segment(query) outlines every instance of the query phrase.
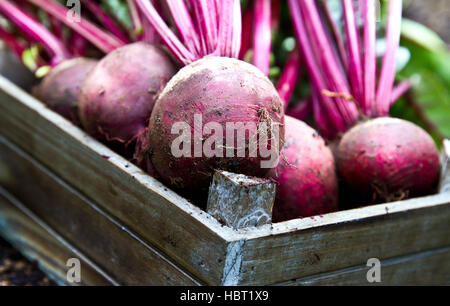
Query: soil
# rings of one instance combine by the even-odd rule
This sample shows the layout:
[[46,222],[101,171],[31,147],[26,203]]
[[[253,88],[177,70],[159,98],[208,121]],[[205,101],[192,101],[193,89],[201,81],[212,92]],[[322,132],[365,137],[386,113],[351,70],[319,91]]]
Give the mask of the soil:
[[39,270],[36,263],[31,262],[26,259],[17,251],[10,246],[7,242],[0,238],[0,286],[51,286],[55,285],[43,272]]

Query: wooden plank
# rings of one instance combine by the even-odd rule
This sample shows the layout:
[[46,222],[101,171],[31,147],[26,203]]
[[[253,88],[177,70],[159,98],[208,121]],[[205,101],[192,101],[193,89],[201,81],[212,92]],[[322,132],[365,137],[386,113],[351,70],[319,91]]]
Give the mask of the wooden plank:
[[[90,285],[100,286],[113,285],[118,284],[114,280],[90,260],[84,256],[75,248],[51,229],[2,188],[0,186],[0,234],[25,256],[30,260],[38,263],[40,269],[52,278],[57,284],[64,285]],[[79,258],[81,266],[81,283],[71,283],[67,281],[66,275],[69,268],[65,265],[70,258]]]
[[259,226],[272,223],[272,210],[275,199],[276,184],[270,180],[245,176],[246,175],[232,173],[218,170],[213,176],[213,180],[209,189],[207,207],[207,212],[222,223],[232,228],[236,229]]
[[292,286],[370,286],[402,285],[407,286],[437,286],[450,285],[450,248],[444,248],[442,249],[432,250],[416,254],[381,261],[380,274],[380,282],[375,282],[369,283],[367,279],[367,275],[371,267],[366,265],[354,267],[296,280],[292,282],[279,284],[277,285]]
[[198,285],[198,282],[169,260],[166,256],[150,245],[146,244],[124,226],[105,213],[89,200],[57,177],[27,154],[4,138],[0,136],[0,167],[1,171],[0,184],[40,218],[67,240],[73,243],[82,253],[87,255],[121,284],[130,285]]
[[244,285],[248,284],[265,285],[358,265],[365,262],[370,258],[384,259],[444,247],[450,246],[450,198],[448,194],[441,194],[436,196],[345,211],[314,218],[304,218],[277,224],[263,228],[247,231],[247,240],[241,242],[238,253],[240,265],[236,270],[235,283]]
[[222,278],[227,247],[227,241],[234,240],[234,233],[230,228],[224,227],[216,220],[167,188],[124,159],[93,139],[59,115],[49,110],[41,103],[5,79],[0,76],[0,134],[5,136],[45,165],[57,175],[91,199],[138,234],[181,264],[187,270],[209,284],[220,284]]
[[442,171],[440,187],[439,188],[441,193],[450,193],[450,140],[444,140],[443,147],[442,157],[441,161],[443,169]]

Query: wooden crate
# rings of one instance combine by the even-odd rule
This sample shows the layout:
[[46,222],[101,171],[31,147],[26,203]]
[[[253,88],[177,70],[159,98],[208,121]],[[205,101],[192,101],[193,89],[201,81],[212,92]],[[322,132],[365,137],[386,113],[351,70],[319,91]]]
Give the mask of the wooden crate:
[[[81,259],[83,284],[166,285],[307,285],[350,284],[367,285],[368,258],[381,259],[382,285],[450,284],[450,195],[448,185],[442,184],[443,193],[427,197],[333,213],[318,217],[298,219],[259,227],[236,230],[223,226],[216,220],[89,136],[0,75],[0,234],[10,241],[26,255],[35,260],[60,283],[66,283],[67,259],[73,257]],[[442,177],[449,176],[446,169]]]

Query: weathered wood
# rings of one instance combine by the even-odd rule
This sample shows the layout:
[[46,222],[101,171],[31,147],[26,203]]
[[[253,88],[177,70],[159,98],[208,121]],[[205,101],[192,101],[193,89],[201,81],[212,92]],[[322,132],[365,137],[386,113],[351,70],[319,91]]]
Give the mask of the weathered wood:
[[450,248],[443,248],[391,259],[381,261],[380,274],[381,278],[381,282],[368,283],[367,274],[372,267],[364,265],[326,273],[289,282],[277,285],[294,286],[379,286],[395,285],[414,286],[435,286],[450,285]]
[[228,240],[232,240],[233,232],[230,228],[224,227],[208,214],[179,196],[123,158],[90,137],[85,133],[4,78],[0,76],[0,133],[12,141],[50,169],[59,177],[84,194],[139,235],[185,267],[187,271],[195,275],[208,284],[219,284],[222,278]]
[[124,226],[97,207],[89,200],[64,182],[28,155],[2,137],[0,137],[0,167],[5,174],[0,177],[0,184],[45,222],[97,263],[115,279],[122,284],[129,285],[194,285],[199,284],[163,254],[153,247],[144,243]]
[[209,190],[207,208],[207,212],[222,223],[232,228],[237,229],[251,227],[257,227],[266,224],[272,223],[272,210],[275,198],[276,184],[268,179],[254,178],[240,174],[236,174],[225,171],[216,171],[213,177],[213,180]]
[[450,140],[444,140],[442,152],[442,157],[441,161],[442,165],[442,171],[440,187],[439,189],[441,193],[450,193]]
[[447,193],[433,196],[394,203],[379,205],[329,214],[312,218],[299,219],[248,230],[239,230],[247,238],[240,241],[239,248],[235,249],[235,262],[239,263],[238,267],[234,267],[234,284],[247,285],[265,285],[358,265],[365,262],[370,258],[384,259],[450,246],[450,198]]
[[[89,259],[84,256],[74,247],[50,228],[26,208],[15,198],[0,187],[0,234],[29,259],[38,263],[40,269],[52,278],[57,284],[68,285],[94,285],[99,286],[114,285],[118,283],[114,280]],[[79,258],[81,266],[81,283],[71,283],[67,281],[66,275],[69,268],[65,265],[70,258]]]

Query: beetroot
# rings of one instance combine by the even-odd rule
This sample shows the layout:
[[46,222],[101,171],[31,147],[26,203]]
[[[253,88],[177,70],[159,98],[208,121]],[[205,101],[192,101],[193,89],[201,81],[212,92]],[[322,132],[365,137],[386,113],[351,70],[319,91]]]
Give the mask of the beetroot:
[[379,118],[357,125],[344,135],[338,147],[338,166],[340,174],[353,191],[362,196],[369,196],[373,199],[388,201],[416,195],[421,195],[431,192],[437,183],[440,171],[439,154],[435,144],[431,137],[421,128],[407,121],[391,118]]
[[145,132],[153,107],[155,97],[165,84],[174,74],[176,70],[174,65],[166,54],[161,49],[146,43],[138,42],[117,49],[104,57],[88,76],[83,84],[79,104],[79,115],[83,126],[88,133],[101,140],[116,141],[127,143],[136,139],[141,133]]
[[[324,135],[330,139],[339,141],[340,135],[344,134],[337,148],[338,169],[348,196],[360,205],[383,201],[389,201],[431,193],[436,184],[440,168],[437,148],[429,135],[416,125],[397,119],[388,119],[391,107],[410,87],[412,83],[407,80],[395,85],[396,75],[396,58],[401,35],[402,13],[402,1],[389,1],[385,37],[386,48],[380,67],[377,66],[376,44],[377,40],[377,2],[373,0],[362,1],[359,11],[354,5],[354,1],[342,0],[342,22],[344,31],[339,30],[339,24],[331,19],[323,20],[324,16],[331,17],[331,9],[326,5],[322,8],[313,0],[289,0],[289,2],[298,40],[306,63],[312,86],[312,105],[317,125]],[[325,26],[330,20],[334,29],[332,35]]]
[[335,211],[338,209],[338,184],[335,166],[334,158],[330,150],[326,145],[322,137],[313,129],[303,122],[286,115],[285,126],[285,143],[281,153],[280,161],[277,168],[272,169],[267,176],[272,178],[278,183],[276,196],[276,200],[273,210],[273,222],[279,222],[297,218],[319,215]]
[[[159,97],[154,108],[149,124],[151,155],[151,162],[163,181],[175,187],[187,190],[195,190],[207,187],[215,168],[255,176],[264,176],[269,169],[261,167],[262,156],[258,153],[253,158],[249,152],[249,142],[260,140],[255,138],[245,137],[245,157],[237,157],[238,144],[235,136],[234,143],[228,143],[226,139],[227,123],[235,123],[252,124],[256,128],[260,122],[266,122],[268,127],[273,126],[279,127],[279,139],[269,137],[268,148],[275,149],[278,156],[284,134],[284,115],[282,102],[273,85],[268,78],[264,76],[260,70],[250,64],[234,59],[222,57],[206,57],[182,69],[167,85]],[[195,116],[200,116],[204,126],[212,122],[217,123],[224,133],[218,136],[223,146],[215,149],[231,151],[232,158],[223,152],[223,157],[208,157],[203,154],[194,158],[195,139],[192,143],[191,154],[175,157],[171,149],[172,144],[179,135],[171,132],[176,122],[184,122],[191,127],[195,127],[194,120]],[[209,133],[205,133],[200,142],[204,143]],[[193,130],[189,132],[189,139],[195,138]],[[242,126],[238,131],[245,132]]]
[[98,61],[85,58],[75,58],[64,62],[55,67],[51,71],[33,91],[34,95],[53,110],[74,123],[79,124],[78,111],[78,100],[80,95],[81,85],[89,72],[94,68]]

